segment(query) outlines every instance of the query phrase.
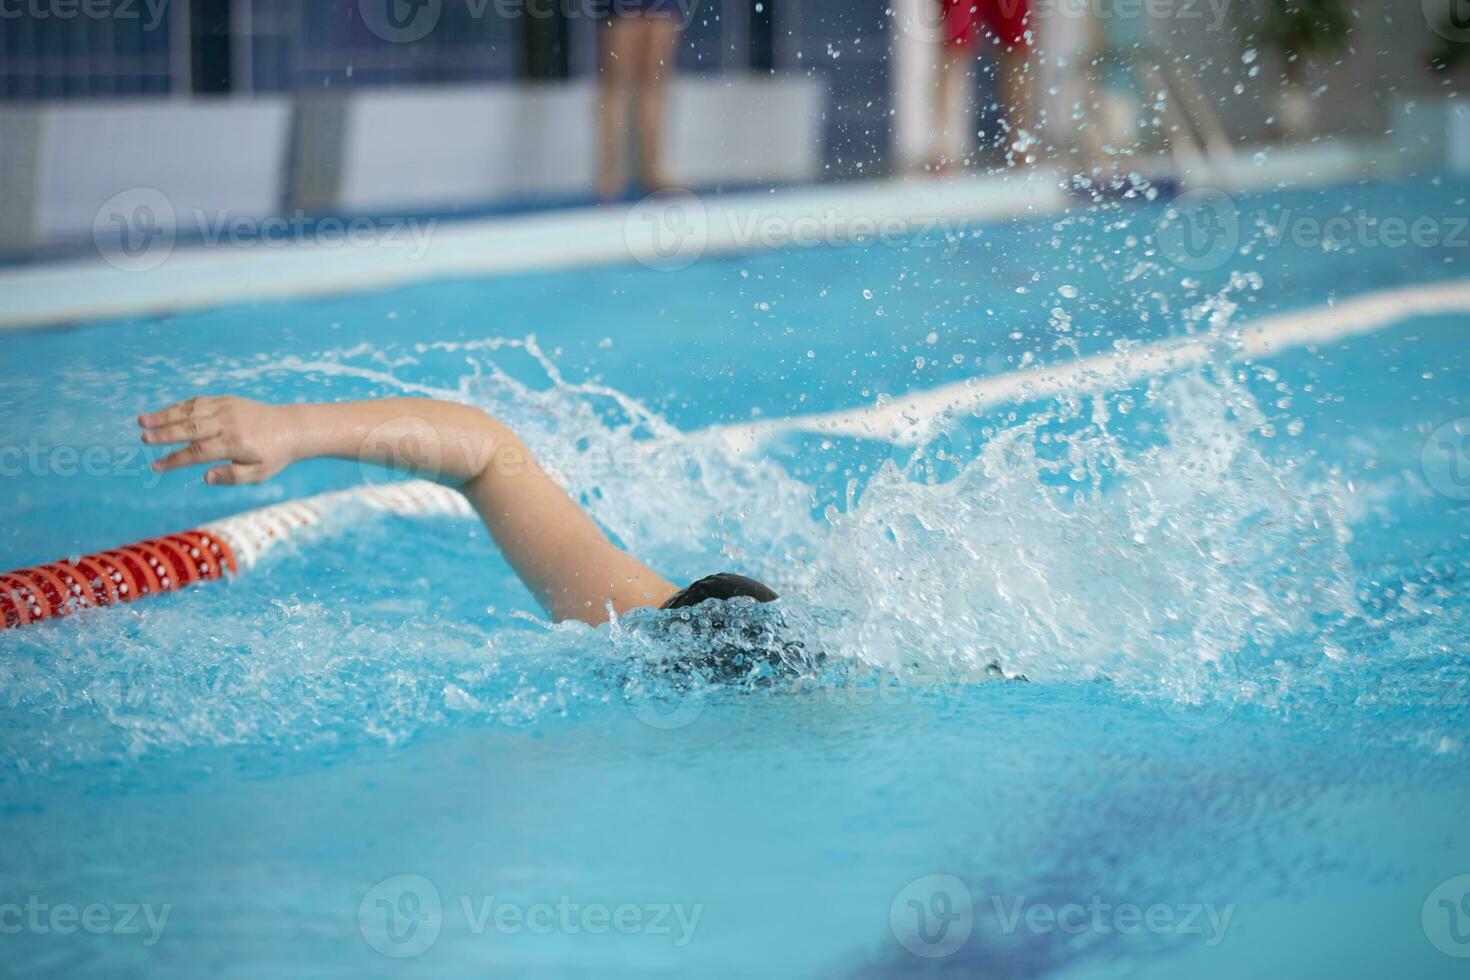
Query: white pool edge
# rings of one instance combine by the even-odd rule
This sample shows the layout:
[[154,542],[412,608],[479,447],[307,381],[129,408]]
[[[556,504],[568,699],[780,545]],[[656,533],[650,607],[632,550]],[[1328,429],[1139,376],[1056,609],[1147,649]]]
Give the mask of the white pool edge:
[[[174,248],[153,268],[126,270],[96,257],[0,269],[0,330],[29,329],[98,320],[169,314],[236,303],[322,297],[451,277],[502,275],[637,261],[640,214],[634,206],[620,205],[545,212],[530,215],[436,222],[419,255],[405,229],[395,241],[365,245],[296,243],[265,246],[258,242]],[[726,254],[761,246],[749,234],[758,222],[789,228],[812,218],[846,227],[897,222],[916,232],[953,230],[955,226],[1059,213],[1079,203],[1063,191],[1060,171],[1037,171],[937,180],[921,177],[702,197],[698,202],[708,218],[700,255]],[[1338,142],[1246,152],[1220,164],[1203,161],[1182,171],[1165,160],[1141,161],[1136,169],[1156,177],[1171,177],[1188,186],[1243,192],[1280,186],[1309,187],[1392,173],[1393,149],[1383,144]]]

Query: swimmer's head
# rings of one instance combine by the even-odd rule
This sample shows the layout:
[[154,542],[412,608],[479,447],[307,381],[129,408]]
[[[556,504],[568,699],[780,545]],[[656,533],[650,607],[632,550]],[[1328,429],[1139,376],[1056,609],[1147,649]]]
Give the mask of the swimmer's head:
[[740,597],[749,598],[761,603],[772,602],[779,597],[773,590],[761,583],[745,576],[733,573],[719,573],[698,580],[678,592],[663,604],[662,609],[670,610],[695,606],[709,600],[727,600]]
[[789,637],[784,619],[779,612],[759,612],[753,607],[772,602],[779,597],[772,589],[753,579],[735,573],[722,573],[702,578],[683,589],[664,603],[662,610],[683,610],[671,625],[688,645],[679,660],[679,670],[695,670],[711,681],[769,682],[773,677],[786,676],[808,669],[822,657],[808,653],[802,643]]

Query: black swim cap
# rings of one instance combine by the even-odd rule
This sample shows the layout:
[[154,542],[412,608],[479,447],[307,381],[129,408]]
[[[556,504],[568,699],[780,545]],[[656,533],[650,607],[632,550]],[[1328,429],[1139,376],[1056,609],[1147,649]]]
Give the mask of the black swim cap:
[[[721,573],[702,578],[678,592],[662,606],[663,610],[692,610],[667,619],[667,624],[682,645],[681,655],[670,667],[673,673],[699,673],[708,682],[770,683],[774,677],[787,676],[809,668],[823,658],[809,654],[801,642],[787,637],[781,610],[760,611],[743,603],[724,604],[724,600],[751,599],[762,605],[777,599],[779,595],[760,582],[736,573]],[[722,600],[716,606],[691,611],[709,600]]]
[[718,573],[698,580],[676,593],[660,608],[668,610],[694,606],[711,599],[724,600],[739,597],[747,597],[763,603],[775,600],[779,597],[773,590],[761,583],[745,576],[733,573]]

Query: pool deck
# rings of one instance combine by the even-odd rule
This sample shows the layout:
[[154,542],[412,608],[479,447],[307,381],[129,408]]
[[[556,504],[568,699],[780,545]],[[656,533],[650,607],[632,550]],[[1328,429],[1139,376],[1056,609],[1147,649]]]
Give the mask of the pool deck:
[[[234,303],[324,296],[443,278],[499,275],[591,265],[641,262],[653,268],[678,270],[701,256],[820,241],[830,234],[963,233],[967,225],[1064,212],[1085,202],[1067,191],[1064,173],[1044,169],[941,179],[921,177],[725,194],[665,194],[638,202],[477,219],[408,221],[377,219],[363,242],[326,241],[305,233],[274,241],[258,237],[209,244],[176,242],[171,234],[142,257],[104,255],[100,249],[89,257],[0,269],[0,331],[173,313]],[[1340,142],[1246,150],[1226,162],[1201,161],[1182,170],[1163,158],[1137,162],[1135,170],[1186,189],[1212,188],[1227,192],[1319,186],[1353,179],[1396,176],[1397,153],[1389,144]],[[674,235],[673,246],[657,235]]]

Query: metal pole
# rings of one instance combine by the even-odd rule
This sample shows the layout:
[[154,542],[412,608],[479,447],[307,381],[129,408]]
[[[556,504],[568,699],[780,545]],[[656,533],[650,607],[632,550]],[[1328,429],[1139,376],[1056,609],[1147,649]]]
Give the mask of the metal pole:
[[170,6],[169,14],[170,94],[176,97],[189,97],[193,90],[192,58],[193,54],[192,19],[189,0],[175,0]]
[[254,95],[253,62],[253,7],[255,0],[231,0],[230,18],[231,78],[231,95]]

